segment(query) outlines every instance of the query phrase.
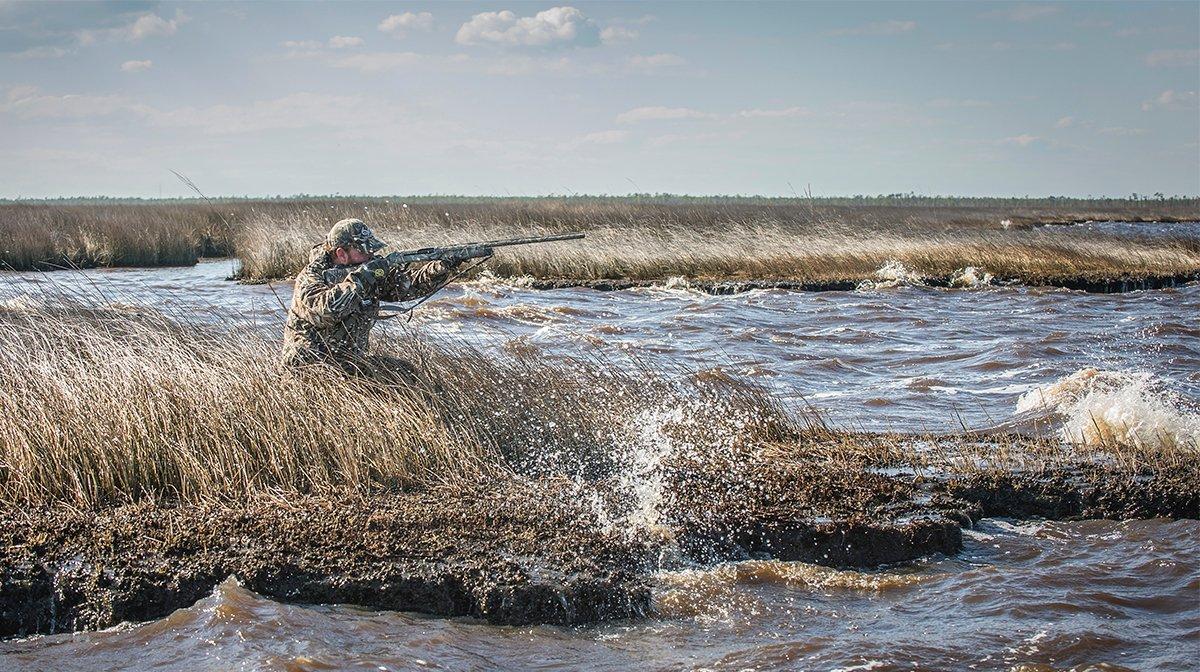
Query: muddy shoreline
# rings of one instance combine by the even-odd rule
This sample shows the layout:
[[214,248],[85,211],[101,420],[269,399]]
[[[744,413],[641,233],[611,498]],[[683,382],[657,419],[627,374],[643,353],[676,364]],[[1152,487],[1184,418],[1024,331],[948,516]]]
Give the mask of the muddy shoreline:
[[[1012,278],[993,278],[991,284],[997,286],[1055,287],[1095,293],[1116,293],[1177,287],[1200,280],[1200,270],[1190,273],[1171,275],[1124,276],[1097,278],[1080,277]],[[754,290],[775,289],[810,292],[833,291],[853,291],[867,281],[862,279],[845,279],[822,281],[811,281],[780,279],[728,280],[710,280],[688,279],[682,287],[713,295],[731,295]],[[668,280],[637,280],[615,279],[589,280],[557,279],[535,279],[527,285],[534,289],[544,290],[582,288],[600,291],[616,291],[664,286]],[[955,276],[929,276],[922,278],[921,285],[948,288],[957,286]]]
[[[1200,270],[1187,273],[1167,275],[1141,275],[1131,274],[1109,277],[1062,276],[1038,278],[1006,277],[994,277],[989,284],[997,286],[1052,287],[1106,294],[1179,287],[1200,280]],[[755,290],[774,289],[809,292],[838,291],[854,291],[870,279],[864,278],[811,281],[788,279],[688,279],[680,286],[712,295],[732,295]],[[671,279],[665,278],[652,280],[543,278],[522,282],[522,286],[537,290],[588,289],[599,291],[621,291],[666,286]],[[924,276],[920,283],[925,286],[947,288],[958,287],[956,275]],[[233,275],[225,280],[251,285],[285,282],[289,279],[246,279]]]
[[813,469],[783,460],[731,479],[713,479],[709,467],[679,466],[669,476],[672,487],[660,525],[637,532],[606,528],[580,495],[579,485],[562,479],[520,479],[485,483],[466,489],[357,496],[301,496],[244,503],[183,505],[139,503],[86,512],[62,507],[4,511],[0,516],[0,637],[84,630],[159,618],[199,600],[230,575],[251,590],[284,602],[343,603],[444,616],[467,616],[499,624],[579,624],[649,615],[656,570],[748,559],[798,560],[834,567],[872,568],[935,554],[952,555],[962,547],[962,529],[987,516],[1065,520],[1088,518],[1194,518],[1200,516],[1200,480],[1194,467],[1168,473],[1130,473],[1095,467],[935,478],[911,475],[888,476],[859,469]]

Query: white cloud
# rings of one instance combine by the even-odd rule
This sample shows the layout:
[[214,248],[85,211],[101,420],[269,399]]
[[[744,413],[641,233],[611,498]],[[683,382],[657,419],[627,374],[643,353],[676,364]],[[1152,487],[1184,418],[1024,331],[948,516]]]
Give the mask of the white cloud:
[[989,101],[974,99],[963,99],[939,98],[928,101],[928,106],[942,109],[963,108],[989,108],[994,105]]
[[1022,4],[999,10],[988,12],[982,15],[985,18],[999,18],[1017,22],[1027,22],[1057,14],[1061,11],[1060,7],[1045,3],[1047,4]]
[[675,54],[665,53],[648,55],[635,55],[628,58],[627,65],[632,70],[644,72],[677,67],[687,64],[686,59]]
[[43,46],[41,47],[35,47],[19,52],[11,54],[10,57],[17,60],[49,59],[60,58],[72,52],[61,47]]
[[1055,128],[1060,129],[1072,127],[1076,121],[1074,117],[1070,116],[1064,116],[1057,120],[1054,125]]
[[132,111],[136,108],[126,98],[116,95],[99,96],[91,95],[44,95],[35,87],[17,87],[7,92],[7,102],[0,106],[0,113],[10,113],[25,119],[78,119],[105,116],[124,111]]
[[689,108],[671,108],[660,106],[649,106],[632,109],[618,115],[615,120],[618,123],[625,124],[656,120],[703,119],[715,119],[717,115],[703,112]]
[[1193,66],[1200,62],[1200,50],[1194,49],[1190,50],[1184,49],[1170,49],[1168,50],[1156,50],[1147,54],[1144,59],[1145,63],[1152,67],[1170,67],[1175,66],[1180,67]]
[[800,107],[791,107],[779,109],[752,109],[737,111],[734,116],[742,118],[783,118],[809,116],[813,113],[806,108]]
[[657,16],[650,14],[646,14],[634,19],[625,19],[619,18],[611,20],[611,23],[618,25],[630,25],[643,26],[654,22],[658,20]]
[[289,40],[282,43],[285,48],[296,50],[318,50],[324,46],[321,42],[314,40],[307,40],[299,41]]
[[271,130],[289,130],[317,127],[326,127],[352,130],[356,128],[384,126],[393,121],[396,114],[395,108],[372,105],[359,96],[342,96],[301,92],[274,99],[254,102],[244,105],[218,105],[200,108],[186,107],[169,110],[144,109],[142,112],[153,125],[174,128],[192,128],[211,135],[220,135]]
[[375,52],[340,56],[330,61],[330,65],[337,68],[352,69],[367,73],[378,73],[409,68],[430,62],[428,58],[420,54],[412,52]]
[[130,60],[121,64],[120,69],[124,72],[140,72],[148,70],[152,67],[152,60]]
[[875,22],[857,27],[833,30],[829,32],[830,35],[839,36],[862,35],[892,35],[910,32],[917,27],[917,22],[908,20],[887,20],[889,21]]
[[575,7],[561,6],[542,11],[531,17],[517,17],[512,11],[488,12],[476,14],[459,28],[454,41],[462,45],[492,45],[506,47],[533,47],[594,46],[600,42],[600,32],[595,24]]
[[600,36],[601,41],[605,44],[616,44],[630,42],[636,39],[639,35],[639,31],[625,26],[614,25],[605,28],[601,31]]
[[382,20],[377,27],[378,31],[393,35],[398,38],[402,37],[411,31],[419,31],[428,32],[432,30],[434,22],[434,16],[428,12],[415,13],[411,12],[405,12],[401,14],[391,15]]
[[1147,129],[1141,128],[1134,128],[1116,126],[1112,127],[1105,127],[1098,129],[1098,133],[1105,135],[1120,136],[1127,137],[1144,135],[1148,133]]
[[346,36],[334,36],[328,40],[328,46],[333,49],[351,48],[361,46],[365,43],[362,37]]
[[624,130],[608,130],[604,131],[590,133],[583,136],[579,139],[581,143],[596,144],[614,144],[622,142],[629,137],[629,132]]
[[1023,147],[1029,146],[1041,140],[1041,137],[1026,134],[1009,137],[999,140],[1000,144],[1006,144],[1017,145]]
[[730,133],[710,132],[687,134],[666,134],[653,137],[648,140],[648,145],[655,148],[667,147],[671,145],[684,144],[695,146],[700,145],[711,145],[732,140],[737,140],[743,137],[743,131]]
[[137,42],[149,37],[172,36],[178,31],[179,27],[188,21],[189,17],[178,9],[173,19],[165,19],[153,13],[142,14],[128,24],[114,28],[81,30],[76,34],[79,43],[85,46],[107,41]]
[[573,138],[558,145],[559,149],[564,150],[573,150],[586,145],[611,145],[623,143],[627,140],[630,134],[625,130],[608,130],[589,133]]
[[488,75],[509,76],[520,76],[540,74],[550,74],[563,76],[579,74],[583,72],[571,59],[565,57],[553,58],[509,57],[511,58],[473,59],[464,59],[450,65],[456,69],[464,71],[481,71]]
[[688,108],[672,108],[660,106],[634,108],[616,116],[615,122],[622,124],[628,124],[649,121],[690,119],[711,120],[761,119],[814,117],[819,115],[806,107],[795,106],[783,108],[759,108],[745,109],[726,114],[719,114]]
[[1154,99],[1143,102],[1141,109],[1144,111],[1150,111],[1156,109],[1179,110],[1195,109],[1197,106],[1197,91],[1184,91],[1166,90]]

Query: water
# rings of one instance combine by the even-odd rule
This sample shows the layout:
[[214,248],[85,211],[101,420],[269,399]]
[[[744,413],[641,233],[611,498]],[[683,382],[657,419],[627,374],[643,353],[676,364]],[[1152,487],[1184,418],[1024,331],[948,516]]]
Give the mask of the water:
[[1134,236],[1144,238],[1195,238],[1200,237],[1200,222],[1184,222],[1178,223],[1154,222],[1088,221],[1076,224],[1064,225],[1043,225],[1039,228],[1055,231],[1066,231],[1085,234],[1092,232],[1125,236]]
[[[508,282],[486,279],[451,287],[416,309],[411,322],[395,318],[378,327],[499,348],[517,342],[565,355],[596,351],[610,357],[633,356],[680,372],[719,369],[764,383],[797,406],[816,408],[831,424],[848,428],[924,432],[989,427],[1010,421],[1023,394],[1049,387],[1089,367],[1125,377],[1128,385],[1168,397],[1166,408],[1185,408],[1183,417],[1165,421],[1186,427],[1200,392],[1200,283],[1172,289],[1102,295],[1054,288],[984,287],[969,290],[908,286],[849,292],[796,292],[766,289],[732,296],[710,296],[674,282],[674,287],[608,292],[579,289],[536,291]],[[289,284],[241,285],[223,280],[234,270],[227,260],[182,269],[106,270],[48,274],[9,273],[0,299],[66,289],[85,295],[85,301],[148,304],[184,319],[226,324],[241,321],[279,330],[292,293]],[[1101,409],[1076,407],[1066,400],[1082,422]]]
[[[1067,669],[1106,664],[1118,669],[1190,670],[1200,653],[1200,524],[1191,520],[1020,524],[989,520],[968,533],[963,554],[878,572],[842,572],[795,563],[759,562],[659,575],[654,617],[639,621],[576,628],[492,626],[464,619],[443,619],[346,607],[278,604],[227,582],[202,602],[160,621],[99,632],[0,642],[0,670],[116,668],[184,670],[615,669]],[[804,293],[768,290],[724,297],[707,296],[676,280],[668,287],[608,293],[577,289],[536,292],[513,282],[484,279],[451,288],[419,308],[410,323],[396,318],[380,328],[503,349],[517,342],[556,354],[598,353],[618,359],[632,356],[678,373],[717,368],[767,384],[795,406],[813,406],[835,425],[874,430],[920,431],[1020,425],[1021,418],[1051,409],[1065,432],[1087,439],[1091,427],[1143,441],[1195,441],[1200,434],[1200,285],[1106,296],[1058,289],[983,286],[972,290],[901,286],[849,292]],[[91,302],[150,305],[185,320],[278,328],[291,297],[289,284],[246,286],[223,281],[234,269],[220,260],[185,269],[105,270],[48,274],[6,273],[0,302],[42,301],[65,289]],[[654,468],[633,460],[630,479]],[[629,486],[653,490],[654,483],[644,478]]]
[[467,619],[438,619],[407,613],[371,611],[348,606],[298,606],[270,601],[227,582],[198,604],[156,622],[105,631],[0,642],[0,666],[7,670],[90,670],[131,667],[144,670],[509,670],[513,669],[648,670],[710,669],[715,670],[1075,669],[1104,664],[1115,666],[1101,669],[1191,670],[1200,651],[1200,577],[1195,550],[1200,546],[1200,521],[1135,521],[1016,524],[993,519],[968,532],[964,551],[954,559],[931,559],[901,568],[874,572],[839,571],[797,563],[759,562],[662,575],[656,593],[657,615],[644,620],[573,628],[492,626]]

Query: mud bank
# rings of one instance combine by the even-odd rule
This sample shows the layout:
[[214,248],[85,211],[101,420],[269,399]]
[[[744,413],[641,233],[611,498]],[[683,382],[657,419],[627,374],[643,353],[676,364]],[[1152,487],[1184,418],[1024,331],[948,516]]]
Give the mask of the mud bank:
[[[990,284],[1002,286],[1056,287],[1095,293],[1115,293],[1176,287],[1200,280],[1200,271],[1174,275],[1123,276],[1096,278],[1066,276],[1030,278],[1010,277],[993,278]],[[735,280],[689,280],[684,287],[712,295],[730,295],[754,290],[777,289],[800,291],[853,291],[863,283],[864,279],[843,279],[823,281],[808,281],[777,279]],[[535,289],[556,289],[583,288],[601,291],[614,291],[665,286],[667,279],[653,281],[618,279],[588,280],[558,279],[536,279],[528,285]],[[921,284],[933,287],[959,287],[959,279],[955,276],[928,276],[921,279]]]
[[124,621],[156,619],[206,596],[220,581],[234,575],[250,590],[282,600],[312,603],[346,603],[447,616],[471,616],[497,623],[580,623],[642,615],[649,605],[649,586],[643,571],[649,547],[615,533],[600,532],[595,518],[554,484],[494,483],[477,489],[358,497],[292,497],[287,500],[263,500],[243,506],[221,505],[160,506],[144,503],[87,513],[62,508],[6,513],[0,520],[0,635],[102,628]]
[[232,575],[250,590],[279,600],[306,603],[342,603],[447,616],[467,616],[501,624],[547,623],[565,625],[643,616],[650,612],[655,571],[745,559],[797,560],[835,567],[873,567],[961,549],[963,527],[989,516],[1044,519],[1188,517],[1200,516],[1200,478],[1194,465],[1164,473],[1132,473],[1094,467],[938,478],[901,473],[887,475],[858,468],[832,468],[783,456],[744,470],[716,464],[676,464],[664,475],[668,486],[661,520],[645,529],[612,528],[587,501],[600,501],[611,492],[603,481],[586,486],[593,498],[565,479],[495,481],[461,489],[370,496],[304,496],[234,505],[133,504],[89,512],[63,508],[6,511],[0,515],[0,637],[91,629],[163,617],[208,595],[216,585]]

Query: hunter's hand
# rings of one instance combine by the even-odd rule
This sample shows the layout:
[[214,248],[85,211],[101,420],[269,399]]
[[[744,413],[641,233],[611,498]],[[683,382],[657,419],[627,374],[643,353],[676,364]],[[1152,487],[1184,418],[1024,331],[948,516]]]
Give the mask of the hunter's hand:
[[386,257],[378,257],[351,271],[349,275],[363,293],[373,292],[389,273],[391,264]]

